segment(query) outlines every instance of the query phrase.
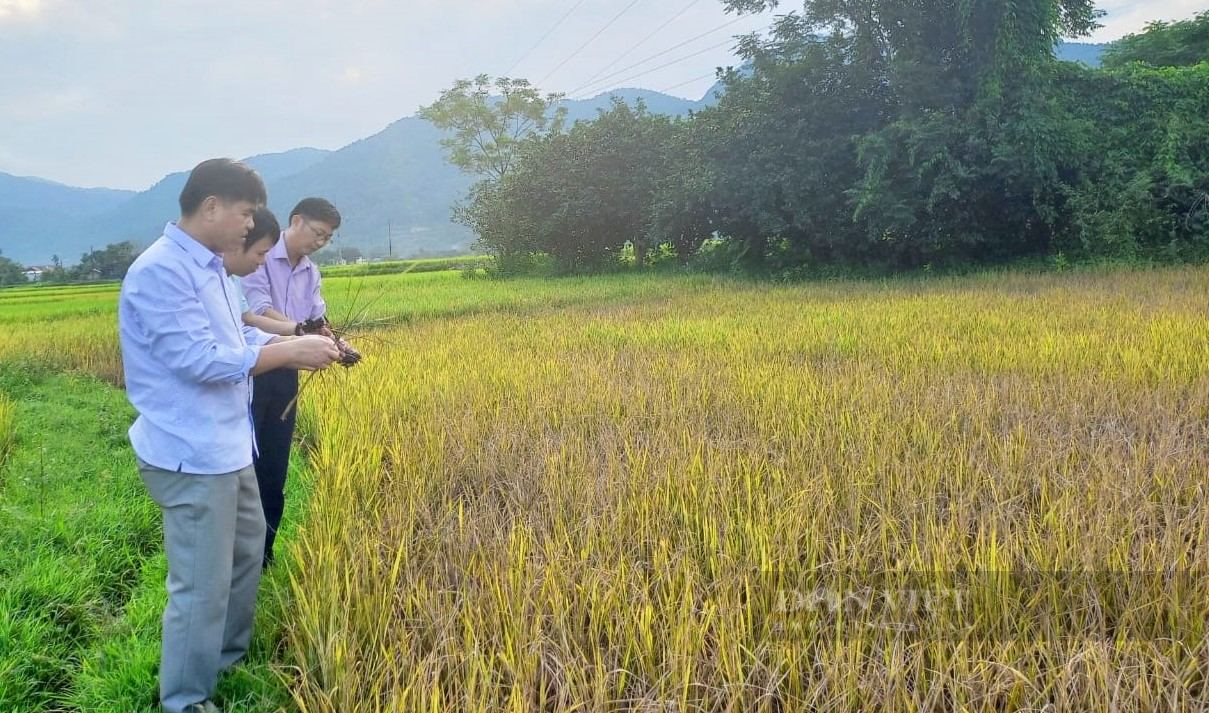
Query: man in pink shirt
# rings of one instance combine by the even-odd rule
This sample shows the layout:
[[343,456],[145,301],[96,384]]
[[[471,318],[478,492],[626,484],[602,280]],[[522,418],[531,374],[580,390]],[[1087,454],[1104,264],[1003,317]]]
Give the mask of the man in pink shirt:
[[[290,213],[288,225],[277,243],[267,254],[263,265],[241,282],[252,313],[295,323],[323,319],[326,313],[326,304],[321,293],[321,278],[318,268],[308,256],[331,242],[334,231],[340,227],[341,216],[333,204],[322,198],[310,197],[302,200]],[[276,533],[280,525],[284,504],[284,490],[295,423],[296,408],[290,407],[298,392],[298,371],[284,368],[263,373],[254,378],[252,408],[257,450],[254,464],[267,526],[264,553],[264,566],[271,564]]]

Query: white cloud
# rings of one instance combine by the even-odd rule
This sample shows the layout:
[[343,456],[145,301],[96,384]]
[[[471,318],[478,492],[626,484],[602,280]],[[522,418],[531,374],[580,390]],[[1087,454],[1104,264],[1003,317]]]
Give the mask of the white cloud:
[[1095,42],[1109,42],[1130,34],[1142,32],[1149,23],[1157,21],[1171,22],[1191,19],[1196,15],[1209,9],[1209,0],[1166,0],[1162,3],[1132,0],[1111,0],[1098,3],[1098,7],[1108,13],[1099,22],[1104,26],[1088,39]]
[[52,3],[47,0],[0,0],[0,22],[6,22],[36,19]]

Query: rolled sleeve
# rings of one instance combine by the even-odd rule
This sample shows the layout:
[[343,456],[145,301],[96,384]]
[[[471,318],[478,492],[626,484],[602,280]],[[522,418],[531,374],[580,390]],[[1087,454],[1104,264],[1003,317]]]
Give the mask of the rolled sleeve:
[[257,344],[246,347],[244,355],[244,359],[241,370],[246,378],[254,367],[259,358],[262,345]]
[[248,344],[259,347],[270,343],[277,335],[265,332],[256,327],[245,325],[243,329],[244,337]]

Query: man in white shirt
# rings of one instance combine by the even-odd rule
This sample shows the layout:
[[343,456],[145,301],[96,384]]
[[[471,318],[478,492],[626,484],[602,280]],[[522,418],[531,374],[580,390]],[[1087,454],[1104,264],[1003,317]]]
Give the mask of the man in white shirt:
[[217,710],[210,700],[220,671],[242,658],[248,647],[261,568],[265,523],[252,462],[253,451],[250,376],[273,368],[322,369],[340,357],[334,342],[326,337],[276,337],[245,326],[221,254],[240,246],[253,223],[254,209],[267,201],[263,181],[249,166],[227,159],[211,159],[194,167],[180,196],[181,218],[166,225],[163,236],[136,259],[123,282],[119,303],[119,330],[128,398],[139,414],[129,432],[143,481],[162,512],[168,568],[168,602],[164,612],[160,672],[160,704],[167,713],[209,713]]

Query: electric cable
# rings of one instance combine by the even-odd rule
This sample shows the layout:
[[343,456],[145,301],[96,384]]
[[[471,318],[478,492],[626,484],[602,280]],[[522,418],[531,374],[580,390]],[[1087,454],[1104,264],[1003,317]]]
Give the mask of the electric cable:
[[[647,75],[659,70],[679,63],[713,50],[730,44],[734,40],[727,40],[727,41],[714,45],[672,61],[662,64],[650,69],[622,79],[614,81],[610,80],[596,83],[602,86],[610,84],[614,84],[618,85]],[[579,92],[576,98],[585,98],[593,92],[605,91],[603,88],[598,90],[591,90],[591,92]]]
[[579,47],[540,80],[537,83],[540,87],[548,78],[554,74],[589,45],[641,0],[632,0],[626,7],[601,28]]
[[747,19],[746,17],[737,17],[719,26],[695,36],[628,66],[592,81],[586,82],[567,92],[567,97],[581,93],[585,88],[609,82],[615,77],[645,64],[704,37],[717,32],[738,22]]
[[672,90],[680,87],[689,84],[708,78],[716,76],[717,72],[714,71],[707,74],[687,80],[663,89],[657,91],[661,93],[666,93]]
[[503,76],[507,77],[523,60],[558,28],[579,6],[583,4],[584,0],[578,0],[574,6],[566,13],[552,26],[528,49],[506,70]]
[[700,0],[691,0],[691,2],[676,14],[657,27],[650,33],[597,72],[583,81],[588,84],[604,73],[615,65],[620,61],[628,56],[666,27],[684,14],[694,6],[700,2]]

